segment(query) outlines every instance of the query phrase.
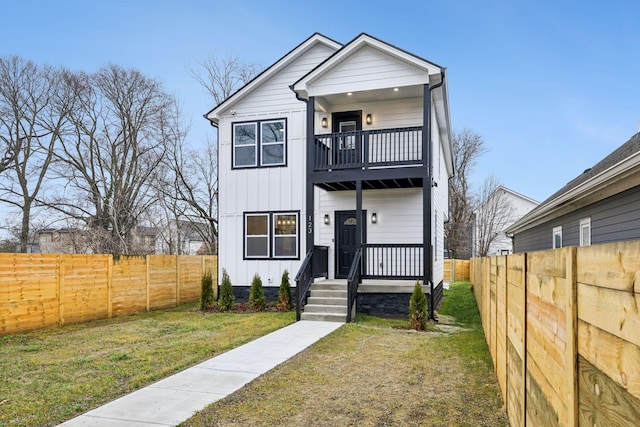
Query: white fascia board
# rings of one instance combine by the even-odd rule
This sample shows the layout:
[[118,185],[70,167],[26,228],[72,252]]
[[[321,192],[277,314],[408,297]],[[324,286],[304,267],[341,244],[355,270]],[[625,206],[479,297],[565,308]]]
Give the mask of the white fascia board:
[[[554,218],[570,212],[581,207],[577,204],[597,191],[604,190],[598,198],[600,200],[618,193],[621,191],[616,191],[610,194],[606,190],[607,186],[617,183],[631,176],[632,174],[640,172],[640,152],[637,152],[595,176],[554,199],[533,209],[530,213],[526,215],[516,222],[505,231],[510,234],[519,233]],[[595,203],[595,199],[588,204]]]
[[318,43],[324,44],[336,50],[340,49],[340,44],[318,33],[316,33],[265,70],[209,112],[206,114],[206,118],[217,124],[225,111],[230,109],[233,105],[245,97],[267,80],[277,73],[296,59],[307,50]]

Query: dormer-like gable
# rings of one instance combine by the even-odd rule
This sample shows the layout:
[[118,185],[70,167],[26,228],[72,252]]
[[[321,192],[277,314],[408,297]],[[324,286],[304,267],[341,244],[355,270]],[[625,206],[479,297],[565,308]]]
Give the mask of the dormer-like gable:
[[307,53],[321,46],[329,50],[329,52],[335,52],[343,45],[319,33],[315,33],[249,82],[206,114],[205,117],[217,126],[221,117],[227,112],[233,109],[235,105],[259,89],[263,84],[279,74],[287,67],[299,60]]
[[368,91],[391,87],[403,87],[421,85],[439,80],[442,67],[375,38],[367,34],[362,33],[326,60],[296,82],[292,87],[299,97],[305,99],[310,96],[324,96],[339,93],[362,91]]

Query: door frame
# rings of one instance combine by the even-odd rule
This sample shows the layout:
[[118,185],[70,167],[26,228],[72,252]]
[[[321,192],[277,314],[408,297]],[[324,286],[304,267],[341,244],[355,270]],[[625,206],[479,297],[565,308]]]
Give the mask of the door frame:
[[331,117],[332,127],[332,132],[335,133],[339,132],[339,123],[345,121],[356,121],[356,130],[362,130],[362,110],[353,110],[355,111],[350,111],[336,112],[332,113],[332,119]]
[[[342,210],[334,212],[334,240],[335,244],[334,257],[334,279],[346,279],[348,276],[342,276],[339,272],[339,263],[340,231],[340,227],[343,225],[341,221],[338,220],[340,215],[351,215],[355,218],[358,212],[354,209],[355,210]],[[367,240],[367,229],[366,227],[367,211],[363,208],[361,221],[362,221],[363,244],[365,244]],[[356,240],[357,242],[357,235]]]

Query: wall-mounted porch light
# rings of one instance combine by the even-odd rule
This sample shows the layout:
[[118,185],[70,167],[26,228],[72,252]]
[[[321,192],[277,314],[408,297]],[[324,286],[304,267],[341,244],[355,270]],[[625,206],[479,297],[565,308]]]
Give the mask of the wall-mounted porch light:
[[328,126],[328,121],[326,117],[323,117],[321,120],[321,125],[323,128],[327,128]]
[[367,125],[371,125],[372,123],[372,114],[367,114],[365,120]]
[[377,222],[377,213],[373,212],[375,213],[372,213],[371,218],[371,222],[374,224],[378,223]]
[[323,220],[323,221],[325,225],[329,225],[330,223],[330,218],[328,214],[325,214]]

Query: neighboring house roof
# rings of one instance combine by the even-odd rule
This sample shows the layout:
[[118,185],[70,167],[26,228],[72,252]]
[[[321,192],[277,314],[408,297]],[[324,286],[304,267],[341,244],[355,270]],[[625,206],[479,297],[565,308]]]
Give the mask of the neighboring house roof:
[[203,116],[215,125],[217,125],[220,117],[223,112],[231,108],[232,105],[245,97],[267,80],[289,64],[309,49],[319,43],[326,45],[336,50],[342,46],[341,44],[317,32],[311,36],[289,52],[242,87]]
[[640,185],[640,133],[637,133],[621,146],[592,167],[586,170],[552,195],[536,208],[511,226],[506,231],[511,234],[520,232],[611,196],[633,187]]
[[473,212],[478,212],[487,202],[490,199],[499,191],[503,191],[532,204],[538,205],[540,203],[535,200],[521,194],[502,185],[499,185]]

